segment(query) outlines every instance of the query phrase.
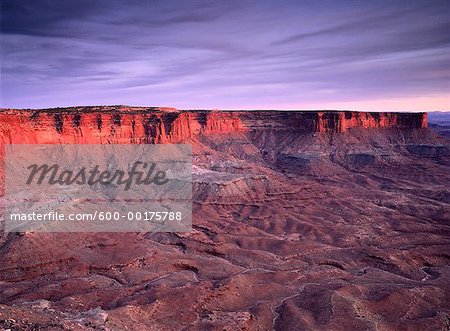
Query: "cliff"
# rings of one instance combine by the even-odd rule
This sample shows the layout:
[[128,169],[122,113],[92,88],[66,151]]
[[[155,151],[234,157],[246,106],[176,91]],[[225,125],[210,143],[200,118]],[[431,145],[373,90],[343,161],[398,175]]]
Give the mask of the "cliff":
[[354,128],[379,128],[418,129],[427,127],[427,113],[386,113],[337,111],[180,111],[170,108],[112,107],[75,107],[40,110],[25,110],[3,109],[0,113],[0,143],[7,143],[103,143],[174,143],[194,139],[200,135],[253,132],[268,129],[273,130],[290,131],[298,133],[344,133]]

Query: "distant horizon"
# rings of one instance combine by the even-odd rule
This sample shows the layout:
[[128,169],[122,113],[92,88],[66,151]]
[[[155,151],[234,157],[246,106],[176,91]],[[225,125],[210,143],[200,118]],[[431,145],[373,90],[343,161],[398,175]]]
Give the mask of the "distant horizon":
[[116,104],[104,104],[100,105],[83,105],[63,106],[39,108],[27,108],[5,107],[0,107],[0,110],[21,110],[28,111],[26,110],[35,111],[40,110],[59,109],[82,108],[107,107],[119,107],[142,108],[151,108],[172,109],[180,111],[293,111],[336,112],[382,112],[405,113],[449,113],[450,110],[425,110],[409,111],[387,110],[363,110],[359,109],[331,108],[314,109],[300,108],[293,109],[271,108],[231,108],[226,109],[224,108],[180,108],[169,106],[138,105]]

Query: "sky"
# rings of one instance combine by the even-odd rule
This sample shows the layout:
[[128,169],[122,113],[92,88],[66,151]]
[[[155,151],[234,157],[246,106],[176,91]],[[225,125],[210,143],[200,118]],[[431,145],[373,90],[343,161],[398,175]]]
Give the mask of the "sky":
[[39,108],[84,105],[122,105],[175,107],[181,109],[334,109],[398,111],[450,110],[450,1],[380,0],[255,1],[123,0],[1,0],[1,69],[0,108]]

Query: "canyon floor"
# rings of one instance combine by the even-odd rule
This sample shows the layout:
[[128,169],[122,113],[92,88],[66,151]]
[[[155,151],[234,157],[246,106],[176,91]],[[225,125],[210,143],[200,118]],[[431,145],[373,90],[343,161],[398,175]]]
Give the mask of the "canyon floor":
[[345,133],[313,133],[298,135],[270,131],[199,136],[194,140],[194,176],[193,231],[189,233],[27,233],[3,235],[0,247],[0,329],[23,330],[401,330],[444,330],[450,328],[450,163],[448,143],[430,130],[355,129]]

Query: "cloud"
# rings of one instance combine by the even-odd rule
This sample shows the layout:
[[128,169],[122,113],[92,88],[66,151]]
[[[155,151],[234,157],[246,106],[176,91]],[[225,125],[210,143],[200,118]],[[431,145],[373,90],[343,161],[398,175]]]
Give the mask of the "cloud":
[[406,98],[432,92],[441,94],[448,90],[450,27],[448,20],[449,3],[442,1],[430,3],[425,1],[327,2],[260,1],[256,2],[229,1],[225,2],[192,1],[62,1],[3,0],[1,14],[2,106],[39,107],[78,104],[116,104],[121,103],[178,106],[197,104],[199,108],[210,106],[220,108],[253,101],[257,106],[263,99],[268,108],[280,108],[280,105],[314,103],[383,98]]
[[[281,44],[285,44],[304,40],[310,38],[326,36],[331,37],[338,35],[343,35],[366,33],[376,33],[380,31],[388,31],[393,28],[397,28],[406,22],[408,26],[414,20],[427,15],[426,11],[436,11],[436,6],[432,6],[430,3],[417,6],[410,8],[405,8],[399,9],[395,7],[395,2],[393,2],[394,6],[387,6],[383,5],[377,12],[371,11],[364,11],[359,17],[355,18],[351,16],[344,22],[313,31],[299,33],[280,40],[272,44]],[[443,6],[445,10],[445,3],[442,2]]]

